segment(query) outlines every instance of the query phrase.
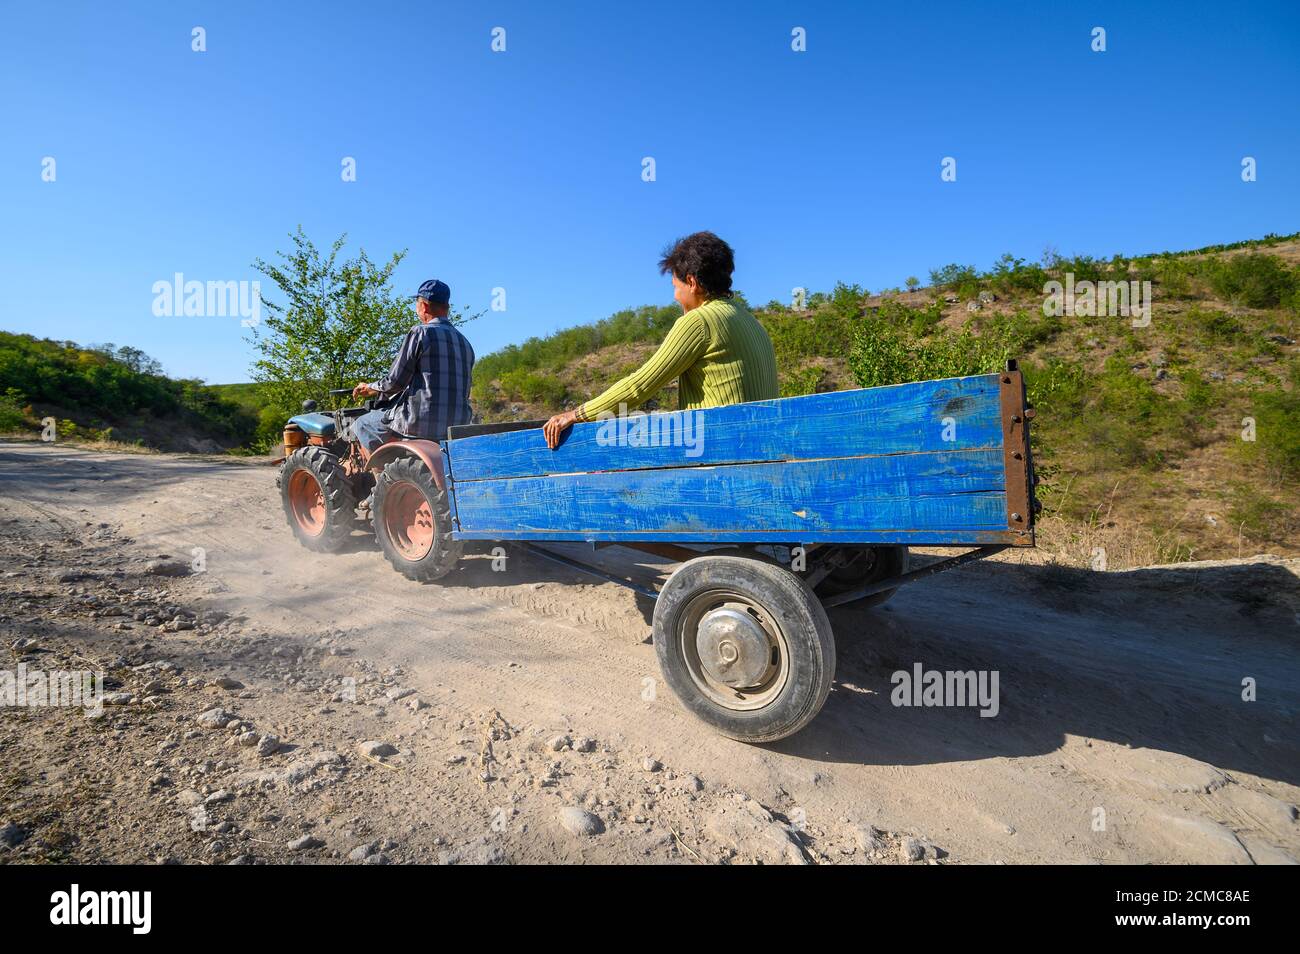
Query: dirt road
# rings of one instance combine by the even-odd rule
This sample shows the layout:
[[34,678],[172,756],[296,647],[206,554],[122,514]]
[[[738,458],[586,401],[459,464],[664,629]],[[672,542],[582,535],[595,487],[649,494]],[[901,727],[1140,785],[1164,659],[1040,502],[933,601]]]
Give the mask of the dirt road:
[[[1096,574],[1016,558],[972,565],[903,589],[885,608],[831,611],[839,648],[838,682],[818,721],[776,746],[752,747],[715,736],[685,713],[661,682],[650,642],[649,602],[626,590],[513,551],[497,573],[485,548],[439,584],[420,586],[396,575],[365,535],[343,555],[319,556],[297,547],[280,514],[274,468],[218,459],[98,453],[59,446],[0,444],[0,653],[7,667],[89,658],[103,664],[132,698],[96,721],[63,709],[0,709],[0,834],[11,832],[0,860],[132,860],[610,861],[879,863],[1284,862],[1299,856],[1300,561],[1262,559]],[[892,675],[923,669],[997,672],[998,713],[984,718],[977,707],[902,707],[891,704]],[[609,556],[608,562],[645,581],[659,579],[663,566]],[[155,562],[161,556],[201,567],[189,576]],[[258,755],[252,736],[275,736],[273,750]],[[1243,699],[1243,680],[1254,680],[1255,700]]]

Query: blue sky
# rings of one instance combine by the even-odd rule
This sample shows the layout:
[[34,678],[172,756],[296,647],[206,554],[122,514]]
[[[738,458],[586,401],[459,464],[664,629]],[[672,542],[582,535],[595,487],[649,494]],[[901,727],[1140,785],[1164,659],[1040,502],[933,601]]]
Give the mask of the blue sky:
[[[0,328],[62,339],[136,345],[161,360],[170,373],[220,382],[249,380],[250,351],[237,318],[153,316],[153,284],[179,273],[200,281],[256,280],[251,261],[288,247],[287,234],[300,224],[321,245],[343,232],[375,257],[410,249],[397,275],[403,291],[434,275],[450,282],[457,304],[486,308],[493,287],[505,287],[507,308],[468,327],[478,353],[637,305],[672,300],[654,263],[672,237],[709,227],[737,249],[737,286],[755,303],[844,280],[879,289],[952,260],[986,266],[1004,250],[1035,259],[1049,243],[1064,253],[1114,254],[1185,248],[1300,229],[1300,5],[1293,3],[652,3],[3,3],[0,15]],[[1241,157],[1257,158],[1258,182],[1241,182]],[[957,182],[940,181],[943,157],[957,159]],[[356,158],[357,182],[341,181],[342,157]],[[192,27],[206,29],[207,52],[191,51]],[[1106,28],[1106,53],[1090,50],[1093,27]],[[791,50],[792,28],[806,28],[807,52]],[[506,52],[491,51],[492,28],[506,28]],[[656,159],[656,182],[641,180],[644,156]],[[45,156],[56,159],[56,181],[41,181]]]

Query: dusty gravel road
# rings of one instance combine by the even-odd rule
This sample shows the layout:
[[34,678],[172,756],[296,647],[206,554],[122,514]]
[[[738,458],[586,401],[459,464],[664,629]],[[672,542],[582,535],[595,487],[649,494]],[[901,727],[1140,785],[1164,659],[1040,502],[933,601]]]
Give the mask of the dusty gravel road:
[[[175,679],[167,695],[123,707],[108,738],[81,730],[77,713],[0,713],[9,778],[0,777],[0,826],[9,818],[26,841],[9,852],[13,860],[343,860],[358,842],[395,861],[721,861],[1013,863],[1156,862],[1293,863],[1299,854],[1300,562],[1267,558],[1116,573],[1088,573],[1015,558],[964,567],[904,589],[885,608],[831,611],[839,647],[838,681],[820,718],[805,732],[774,746],[751,747],[716,736],[687,715],[658,678],[646,599],[527,555],[512,555],[500,573],[480,551],[448,579],[424,587],[397,576],[364,534],[341,556],[301,550],[282,520],[271,466],[206,458],[98,453],[58,446],[0,443],[0,537],[5,541],[1,659],[17,635],[72,653],[79,639],[134,671],[154,659],[183,657],[195,680]],[[982,718],[976,708],[904,708],[891,705],[891,675],[919,663],[929,670],[997,670],[1001,700],[996,718]],[[159,600],[140,580],[142,562],[165,553],[186,560],[202,547],[206,571],[166,583],[167,598],[223,622],[173,634],[136,619],[118,623],[76,607]],[[266,759],[187,728],[198,713],[218,703],[279,727],[287,749]],[[259,764],[294,764],[321,753],[339,758],[323,783],[303,784],[303,772],[239,788]],[[184,825],[184,806],[229,788],[222,838]],[[306,646],[294,675],[240,649],[242,639],[263,648]],[[663,567],[603,551],[606,562],[646,581],[661,578]],[[574,835],[559,819],[565,807],[586,808],[604,831]],[[248,684],[242,695],[215,697],[211,679],[226,673]],[[357,755],[363,740],[391,741],[399,752],[386,759]],[[356,677],[362,699],[331,703],[336,685]],[[52,620],[39,605],[72,589],[76,598]],[[75,784],[76,773],[116,776],[94,791]],[[102,837],[85,832],[85,805],[98,805]],[[1243,701],[1243,679],[1256,680],[1257,700]],[[90,568],[90,584],[74,586],[76,569]]]

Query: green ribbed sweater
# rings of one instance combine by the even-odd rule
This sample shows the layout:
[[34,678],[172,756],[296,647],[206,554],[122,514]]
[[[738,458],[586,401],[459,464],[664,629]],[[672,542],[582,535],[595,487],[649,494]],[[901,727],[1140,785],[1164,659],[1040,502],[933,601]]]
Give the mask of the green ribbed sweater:
[[679,409],[706,408],[780,397],[774,349],[764,328],[744,305],[735,300],[715,299],[679,316],[656,353],[644,365],[580,407],[578,419],[589,421],[605,411],[617,411],[621,403],[629,410],[640,406],[674,378],[679,378]]

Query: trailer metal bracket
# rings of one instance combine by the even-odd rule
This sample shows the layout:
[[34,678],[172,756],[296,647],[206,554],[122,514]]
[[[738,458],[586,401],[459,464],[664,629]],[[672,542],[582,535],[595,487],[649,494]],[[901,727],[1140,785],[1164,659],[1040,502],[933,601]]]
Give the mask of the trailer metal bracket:
[[884,591],[894,589],[898,587],[985,557],[1008,548],[1005,544],[982,547],[945,559],[927,565],[918,569],[841,594],[821,600],[825,609],[853,602]]
[[637,583],[624,577],[609,573],[594,566],[565,556],[531,543],[521,542],[515,545],[542,558],[597,577],[632,590],[644,596],[654,599],[658,597],[658,592],[652,588]]

